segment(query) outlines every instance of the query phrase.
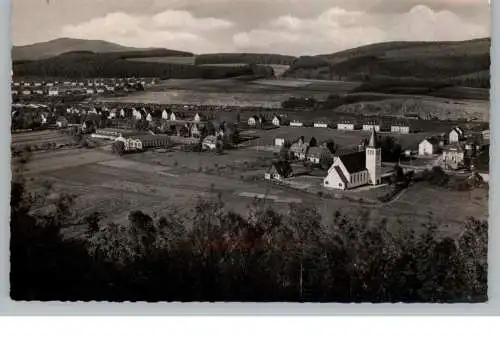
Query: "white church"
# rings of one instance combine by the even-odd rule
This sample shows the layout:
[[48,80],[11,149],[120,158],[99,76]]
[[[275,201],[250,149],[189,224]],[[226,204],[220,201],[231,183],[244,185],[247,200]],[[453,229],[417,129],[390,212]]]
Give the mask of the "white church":
[[334,157],[334,161],[323,183],[324,187],[329,188],[344,190],[350,189],[369,184],[373,185],[377,185],[381,183],[381,148],[378,146],[376,133],[373,128],[368,146],[364,150],[350,153]]

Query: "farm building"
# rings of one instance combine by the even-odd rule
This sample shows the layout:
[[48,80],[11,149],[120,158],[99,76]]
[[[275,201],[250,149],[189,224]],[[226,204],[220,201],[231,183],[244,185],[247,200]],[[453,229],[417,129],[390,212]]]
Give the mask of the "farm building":
[[400,123],[395,123],[391,125],[391,133],[408,134],[410,133],[410,127],[408,124]]
[[334,161],[328,172],[323,183],[324,187],[329,188],[345,190],[368,184],[376,185],[381,183],[381,150],[377,143],[376,138],[375,130],[372,129],[372,134],[368,145],[364,151],[354,152],[334,157]]
[[296,120],[292,121],[290,123],[291,128],[292,127],[302,127],[304,126],[303,122]]
[[277,161],[272,164],[270,168],[266,171],[265,175],[265,179],[270,180],[281,180],[292,176],[293,172],[293,171],[289,162],[285,161]]
[[450,131],[448,135],[449,137],[449,142],[450,144],[457,143],[464,139],[464,131],[459,127],[455,127]]
[[376,132],[380,132],[381,128],[381,126],[379,122],[373,121],[370,121],[363,123],[362,128],[363,131],[368,131],[375,130]]
[[217,137],[213,135],[208,135],[210,136],[205,137],[202,142],[202,149],[205,150],[212,150],[216,149],[217,145]]
[[323,121],[318,121],[314,123],[314,127],[317,128],[328,128],[328,123],[327,123]]
[[425,139],[419,143],[419,147],[418,154],[421,156],[427,156],[432,155],[438,153],[440,146],[440,141],[436,138],[429,138]]
[[292,156],[298,159],[302,160],[306,159],[306,156],[309,145],[301,138],[296,142],[291,145],[290,150]]
[[145,134],[139,135],[122,137],[118,137],[115,141],[120,141],[124,143],[125,147],[125,151],[139,151],[147,149],[158,148],[162,148],[167,147],[170,143],[169,137],[162,135],[152,135]]
[[357,129],[357,127],[355,123],[351,121],[341,121],[337,123],[337,129],[340,130],[353,130]]
[[281,124],[282,122],[280,117],[278,116],[274,116],[272,120],[272,124],[275,126],[279,126],[277,127],[281,126]]
[[465,154],[465,149],[461,145],[457,144],[455,145],[451,145],[443,149],[443,162],[445,169],[456,169],[464,164]]

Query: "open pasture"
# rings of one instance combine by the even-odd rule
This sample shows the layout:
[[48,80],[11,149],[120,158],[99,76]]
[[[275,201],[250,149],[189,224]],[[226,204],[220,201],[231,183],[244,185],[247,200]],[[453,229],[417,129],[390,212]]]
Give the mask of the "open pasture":
[[31,146],[35,145],[39,146],[45,143],[51,143],[62,144],[67,143],[70,139],[70,137],[61,133],[57,130],[44,130],[40,131],[34,131],[15,133],[11,133],[11,142],[12,146],[16,147]]
[[[230,209],[246,215],[255,197],[272,196],[266,201],[281,211],[287,211],[289,204],[299,201],[317,206],[327,224],[336,210],[353,216],[365,212],[375,225],[385,220],[397,227],[398,219],[416,228],[430,218],[439,224],[450,224],[454,231],[460,231],[460,225],[467,216],[487,217],[487,193],[483,188],[469,192],[460,192],[419,184],[411,187],[397,199],[389,204],[372,206],[357,202],[358,198],[367,198],[371,191],[345,192],[352,195],[353,200],[323,198],[317,195],[277,185],[263,180],[241,180],[247,172],[262,178],[267,166],[274,156],[271,152],[264,152],[246,148],[231,151],[219,156],[207,153],[188,153],[180,152],[159,154],[149,152],[126,156],[122,158],[101,151],[85,150],[61,151],[54,155],[35,155],[28,167],[27,176],[31,191],[45,181],[53,181],[55,193],[65,192],[77,195],[75,208],[82,217],[94,211],[102,212],[108,222],[126,222],[129,211],[140,210],[152,214],[163,215],[172,206],[191,209],[198,197],[204,198],[215,197],[218,193]],[[320,184],[320,178],[312,178],[303,182],[312,185]],[[446,201],[446,208],[442,208],[444,203],[435,201]]]
[[194,65],[195,63],[195,56],[167,56],[163,57],[155,57],[137,58],[133,58],[127,59],[127,61],[142,62],[147,62],[162,63],[173,64],[190,65]]
[[[358,130],[354,131],[346,131],[328,128],[298,127],[281,127],[270,131],[266,130],[256,129],[245,131],[244,135],[254,136],[259,138],[248,142],[248,145],[257,146],[264,146],[273,145],[275,138],[281,137],[293,141],[304,135],[308,142],[313,136],[319,142],[331,139],[342,148],[350,147],[359,145],[363,139],[370,137],[370,132]],[[432,132],[421,132],[423,133],[406,134],[379,133],[380,136],[391,136],[398,140],[404,149],[418,149],[418,143],[425,138],[436,134]]]

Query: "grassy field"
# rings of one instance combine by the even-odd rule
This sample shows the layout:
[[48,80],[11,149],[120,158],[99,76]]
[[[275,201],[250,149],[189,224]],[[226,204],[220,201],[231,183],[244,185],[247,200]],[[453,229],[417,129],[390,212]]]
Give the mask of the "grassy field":
[[[258,137],[257,139],[247,142],[248,145],[257,146],[266,146],[273,145],[275,137],[282,137],[291,140],[295,140],[302,136],[309,140],[314,136],[318,142],[331,139],[341,147],[349,147],[359,145],[364,138],[369,138],[371,132],[363,131],[347,131],[325,128],[307,128],[279,127],[281,128],[270,130],[265,130],[257,129],[245,131],[243,135]],[[418,149],[418,145],[420,141],[435,134],[432,132],[421,132],[423,133],[403,134],[380,133],[380,136],[389,135],[397,139],[404,149],[410,148],[413,149]]]
[[157,57],[137,58],[133,58],[127,59],[128,61],[143,62],[167,63],[172,64],[177,64],[194,65],[195,63],[195,56],[166,56],[164,57]]
[[35,131],[16,133],[11,134],[11,142],[12,146],[17,147],[30,146],[37,145],[41,145],[45,143],[49,143],[64,144],[70,141],[70,137],[56,130],[45,130],[41,131]]
[[[254,197],[267,195],[269,204],[284,212],[288,210],[290,203],[311,203],[318,208],[328,223],[336,210],[355,216],[365,212],[375,225],[385,220],[397,227],[400,222],[407,226],[417,228],[432,215],[432,219],[440,224],[451,224],[451,229],[444,227],[444,231],[461,231],[459,224],[468,216],[483,218],[487,216],[487,192],[483,188],[470,192],[457,192],[420,184],[413,186],[395,201],[386,205],[372,206],[345,199],[326,199],[317,195],[271,184],[262,179],[265,169],[273,158],[273,153],[246,149],[232,150],[223,155],[176,152],[166,153],[156,153],[150,152],[119,157],[101,150],[79,150],[55,151],[45,154],[35,154],[27,172],[29,190],[34,191],[41,188],[44,182],[52,182],[55,193],[67,192],[76,195],[76,209],[80,218],[93,211],[102,212],[108,222],[126,222],[128,213],[133,210],[142,210],[151,214],[163,215],[173,206],[188,208],[193,207],[197,197],[214,197],[219,194],[230,209],[243,214],[247,213]],[[384,189],[376,191],[364,191],[352,193],[352,198],[373,198],[383,193]],[[297,182],[308,180],[310,184],[319,185],[322,177],[312,178],[300,178]],[[76,227],[65,230],[68,236],[78,236],[82,229]],[[436,200],[446,200],[446,209],[441,206]],[[261,179],[242,179],[253,176]]]

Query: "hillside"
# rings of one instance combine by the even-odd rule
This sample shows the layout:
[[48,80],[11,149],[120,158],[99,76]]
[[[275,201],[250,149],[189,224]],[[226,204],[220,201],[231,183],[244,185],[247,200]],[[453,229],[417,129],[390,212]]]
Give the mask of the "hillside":
[[393,42],[374,44],[327,55],[310,56],[297,59],[286,73],[286,77],[343,80],[365,80],[381,78],[406,78],[444,81],[453,84],[484,88],[489,87],[490,45],[490,39],[479,39],[475,40],[456,42]]
[[[111,53],[95,53],[86,51],[84,52],[69,52],[54,57],[33,61],[14,61],[13,66],[13,72],[18,77],[42,77],[78,79],[98,77],[151,77],[188,79],[193,78],[223,78],[245,76],[265,76],[270,71],[266,67],[258,66],[251,67],[247,66],[198,67],[194,65],[161,63],[140,61],[141,56],[152,51],[137,51],[132,54],[115,52]],[[137,58],[131,62],[130,58]]]
[[160,50],[163,54],[150,56],[166,56],[166,54],[174,56],[187,55],[193,55],[190,53],[161,49],[145,49],[128,47],[106,41],[62,38],[57,39],[45,42],[22,46],[14,46],[12,49],[12,61],[29,60],[40,60],[60,55],[68,52],[85,51],[96,53],[130,53],[131,57],[137,52],[155,51],[157,54]]
[[259,64],[289,65],[295,62],[297,58],[293,56],[274,54],[241,53],[218,53],[216,54],[202,54],[197,56],[195,61],[197,65],[208,64],[252,64],[250,63]]

